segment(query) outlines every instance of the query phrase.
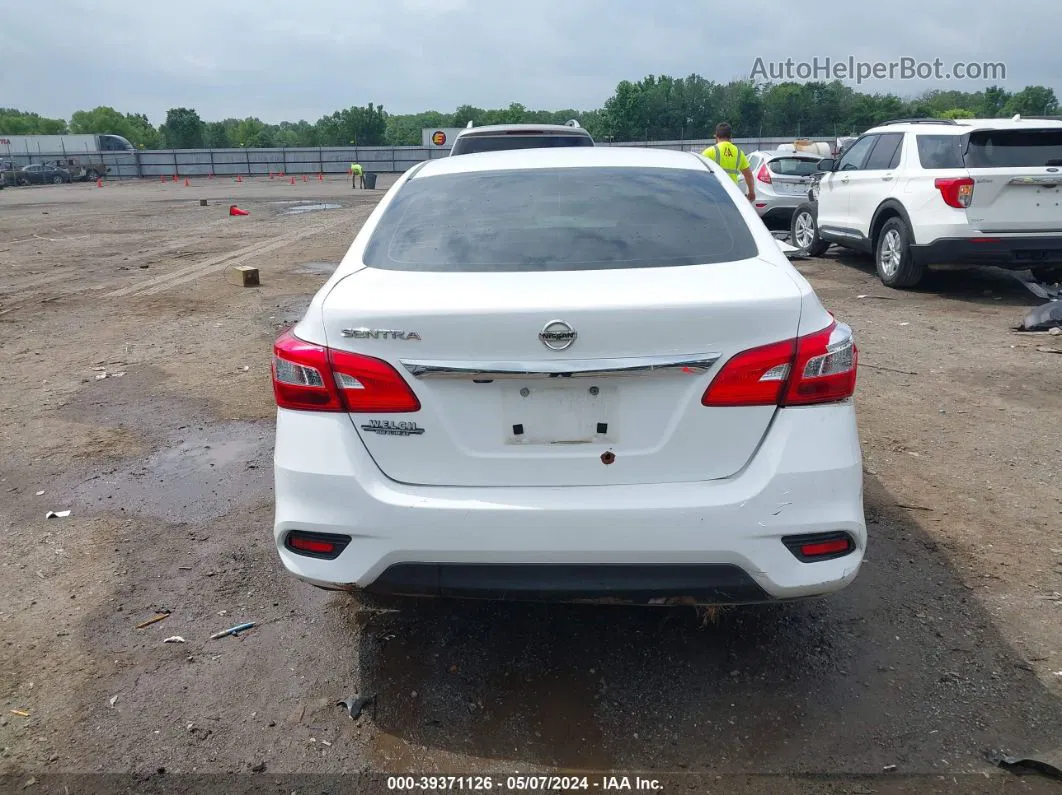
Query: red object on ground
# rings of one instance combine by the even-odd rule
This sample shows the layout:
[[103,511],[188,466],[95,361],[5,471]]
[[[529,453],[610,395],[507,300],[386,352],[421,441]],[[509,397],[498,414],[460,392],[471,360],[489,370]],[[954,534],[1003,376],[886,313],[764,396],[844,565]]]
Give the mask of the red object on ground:
[[229,216],[245,216],[249,215],[249,212],[240,208],[236,205],[231,205],[229,209]]
[[103,183],[102,178],[98,178],[96,182],[96,184],[98,188],[102,188],[103,187]]
[[173,174],[172,177],[172,181],[174,182],[178,182],[178,178],[177,174]]
[[294,177],[291,177],[290,180],[290,184],[294,185],[295,183],[296,185],[296,181]]
[[236,181],[236,182],[241,183],[242,183],[242,176],[238,175],[237,174]]
[[190,186],[190,182],[189,178],[186,178],[184,183],[186,187],[188,187]]

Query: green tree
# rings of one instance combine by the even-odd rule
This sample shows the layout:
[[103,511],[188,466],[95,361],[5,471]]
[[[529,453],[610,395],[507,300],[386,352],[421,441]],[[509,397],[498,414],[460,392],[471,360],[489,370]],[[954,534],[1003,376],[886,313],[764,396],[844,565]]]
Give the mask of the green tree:
[[232,132],[231,138],[233,145],[250,148],[269,148],[275,146],[273,131],[259,119],[251,117],[240,121]]
[[1059,104],[1054,92],[1051,88],[1042,86],[1028,86],[1010,97],[1004,107],[1003,115],[1008,116],[1016,114],[1031,116],[1056,114],[1059,109]]
[[11,108],[0,108],[0,133],[11,135],[46,135],[65,134],[69,131],[66,120],[46,118],[36,113],[26,112]]
[[205,124],[194,109],[183,108],[174,108],[167,112],[166,121],[160,129],[163,145],[168,148],[177,149],[190,149],[203,148],[205,141]]
[[976,118],[973,112],[965,108],[951,108],[940,114],[941,118],[950,119],[965,119]]
[[976,109],[977,117],[988,118],[996,118],[1001,116],[1010,98],[1010,94],[1002,88],[998,86],[992,86],[984,90],[982,95],[979,107]]
[[71,133],[88,134],[110,134],[122,136],[139,148],[156,148],[159,143],[159,134],[144,114],[122,114],[110,107],[100,106],[92,110],[77,111],[71,116],[70,129]]

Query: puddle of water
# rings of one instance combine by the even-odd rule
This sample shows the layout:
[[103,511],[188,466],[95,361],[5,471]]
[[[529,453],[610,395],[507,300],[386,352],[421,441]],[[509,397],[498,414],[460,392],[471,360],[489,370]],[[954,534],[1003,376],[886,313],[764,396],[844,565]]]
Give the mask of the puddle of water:
[[203,521],[224,515],[234,508],[260,501],[269,494],[271,471],[269,458],[273,440],[265,423],[230,422],[199,429],[187,428],[177,432],[168,446],[145,458],[83,483],[75,492],[76,501],[87,506],[144,515],[172,522],[190,522]]
[[334,203],[318,203],[314,204],[307,204],[294,206],[282,213],[287,215],[335,209],[340,209],[342,205]]
[[338,265],[338,263],[322,262],[309,262],[302,265],[296,269],[296,273],[302,273],[326,275],[331,275]]

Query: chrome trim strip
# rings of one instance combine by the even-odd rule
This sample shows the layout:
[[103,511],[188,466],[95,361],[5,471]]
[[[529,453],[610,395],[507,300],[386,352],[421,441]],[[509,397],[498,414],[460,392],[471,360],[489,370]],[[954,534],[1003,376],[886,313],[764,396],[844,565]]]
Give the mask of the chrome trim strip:
[[402,364],[415,378],[441,378],[482,380],[571,377],[637,376],[669,374],[675,371],[691,371],[694,375],[709,371],[720,358],[718,352],[701,354],[556,361],[487,361],[479,362],[457,361],[426,361],[400,360]]
[[1062,177],[1055,175],[1050,176],[1033,176],[1017,177],[1010,180],[1007,184],[1014,185],[1038,185],[1048,187],[1056,187],[1062,183]]

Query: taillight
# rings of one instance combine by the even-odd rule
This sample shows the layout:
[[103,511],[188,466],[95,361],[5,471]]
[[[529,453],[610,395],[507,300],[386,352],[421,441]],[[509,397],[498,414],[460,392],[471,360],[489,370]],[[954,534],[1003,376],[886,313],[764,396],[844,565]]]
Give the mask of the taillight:
[[962,178],[937,178],[934,185],[940,192],[945,203],[949,206],[961,209],[969,207],[971,203],[974,189],[974,180],[967,177]]
[[281,408],[312,411],[368,413],[404,413],[420,411],[420,403],[408,384],[392,366],[383,360],[328,348],[303,341],[288,331],[275,342],[272,370],[274,391],[277,405]]
[[851,330],[847,325],[834,322],[822,330],[794,340],[775,343],[742,352],[731,358],[713,380],[701,398],[704,406],[805,405],[834,402],[846,399],[854,393],[856,378],[858,353]]
[[766,164],[763,164],[760,168],[757,174],[757,180],[766,184],[772,184],[772,178]]
[[853,395],[856,381],[858,353],[850,326],[834,322],[823,330],[798,339],[796,362],[782,405],[801,405],[840,401]]

